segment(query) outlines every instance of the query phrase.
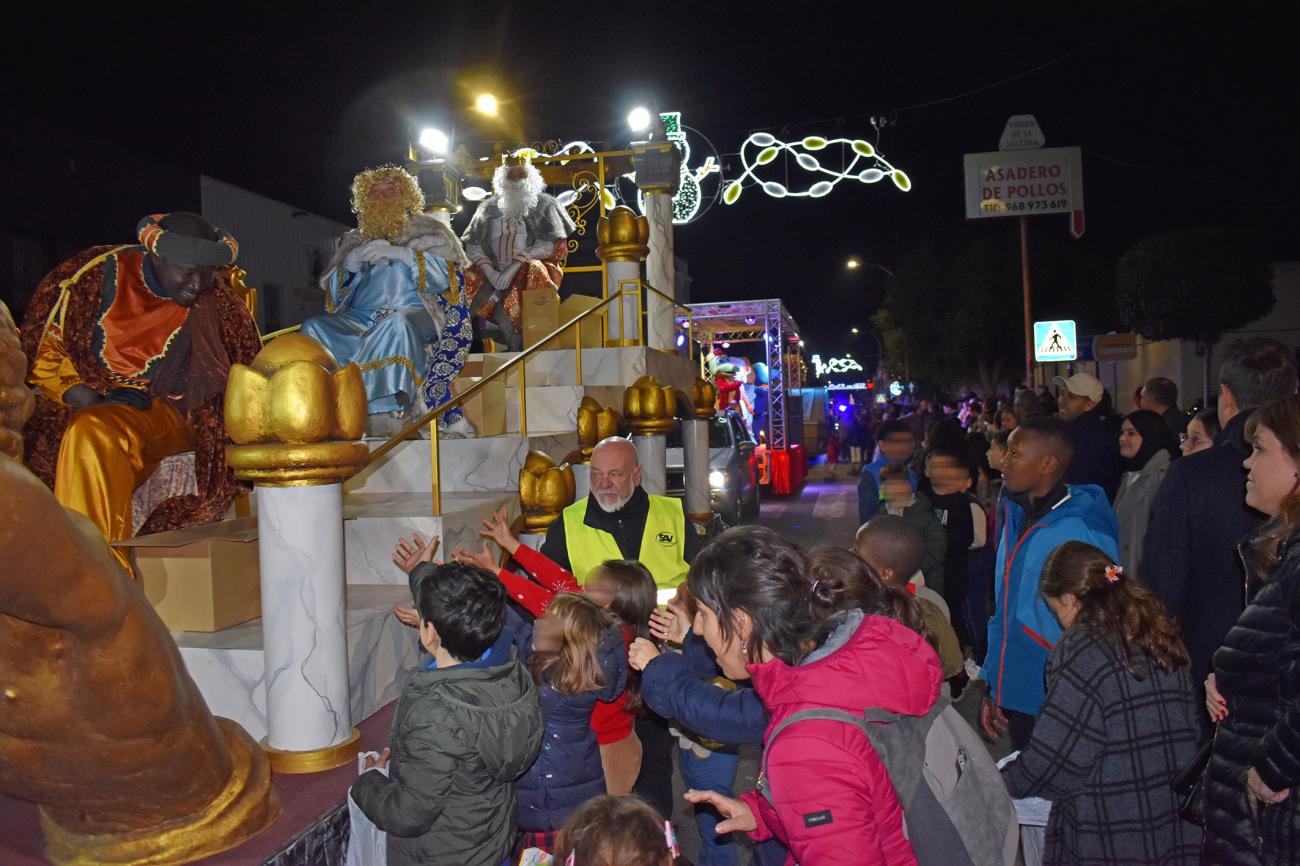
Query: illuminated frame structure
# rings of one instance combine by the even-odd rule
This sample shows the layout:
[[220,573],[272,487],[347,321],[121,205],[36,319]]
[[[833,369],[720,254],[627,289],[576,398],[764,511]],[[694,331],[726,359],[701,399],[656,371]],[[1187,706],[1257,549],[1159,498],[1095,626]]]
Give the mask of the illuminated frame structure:
[[799,351],[799,328],[780,299],[697,304],[689,305],[694,339],[701,344],[759,342],[765,342],[765,359],[769,372],[768,416],[767,444],[771,450],[785,450],[788,446],[786,402],[787,393],[802,386],[802,366]]

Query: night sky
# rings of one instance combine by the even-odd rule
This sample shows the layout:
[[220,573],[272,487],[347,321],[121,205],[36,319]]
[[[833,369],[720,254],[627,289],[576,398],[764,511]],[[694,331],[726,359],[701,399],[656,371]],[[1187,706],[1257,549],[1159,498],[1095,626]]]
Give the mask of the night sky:
[[[1109,262],[1143,235],[1193,226],[1243,225],[1266,231],[1274,259],[1300,258],[1300,171],[1297,167],[1297,57],[1290,28],[1274,4],[1126,3],[1049,13],[1053,4],[694,3],[690,4],[410,4],[401,11],[360,3],[342,9],[275,3],[276,13],[245,11],[234,5],[204,5],[201,17],[163,5],[26,20],[8,28],[13,49],[5,55],[6,107],[13,115],[154,154],[163,160],[347,222],[347,184],[358,169],[403,157],[408,126],[455,124],[457,141],[480,153],[485,139],[584,139],[622,148],[631,137],[623,118],[636,103],[683,111],[684,121],[710,137],[734,176],[744,135],[761,128],[790,139],[812,134],[869,139],[914,181],[912,192],[846,182],[825,199],[774,201],[750,188],[735,207],[720,206],[676,233],[677,253],[688,260],[695,301],[783,296],[813,347],[832,355],[858,347],[847,328],[867,324],[884,275],[874,269],[843,270],[849,255],[893,269],[918,238],[964,231],[961,154],[994,149],[1008,115],[1036,114],[1050,146],[1082,146],[1088,229],[1083,241],[1052,245],[1053,255],[1084,255]],[[489,127],[468,108],[479,87],[508,100],[506,122]],[[1035,218],[1033,234],[1066,236],[1065,215]],[[870,116],[889,119],[877,140]],[[1017,303],[1018,285],[1008,285],[1008,303]],[[98,195],[117,193],[108,177]]]

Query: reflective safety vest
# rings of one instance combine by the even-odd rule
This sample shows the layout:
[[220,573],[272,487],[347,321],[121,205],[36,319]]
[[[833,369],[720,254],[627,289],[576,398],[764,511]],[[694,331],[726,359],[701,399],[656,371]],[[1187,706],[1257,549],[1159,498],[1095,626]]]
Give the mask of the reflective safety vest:
[[[688,530],[681,501],[670,497],[649,495],[649,506],[638,558],[655,579],[660,603],[664,603],[674,595],[677,587],[685,578],[689,568],[685,560],[685,534]],[[606,560],[624,558],[614,537],[606,531],[589,526],[584,521],[588,500],[583,498],[563,510],[566,545],[571,570],[580,584],[585,583],[587,575]]]

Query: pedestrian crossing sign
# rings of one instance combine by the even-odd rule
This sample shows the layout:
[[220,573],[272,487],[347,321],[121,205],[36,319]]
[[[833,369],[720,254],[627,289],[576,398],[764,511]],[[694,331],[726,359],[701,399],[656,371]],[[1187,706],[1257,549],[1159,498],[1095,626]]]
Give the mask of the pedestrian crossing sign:
[[1074,361],[1078,358],[1076,326],[1074,320],[1059,320],[1034,322],[1035,360],[1039,362],[1051,362]]

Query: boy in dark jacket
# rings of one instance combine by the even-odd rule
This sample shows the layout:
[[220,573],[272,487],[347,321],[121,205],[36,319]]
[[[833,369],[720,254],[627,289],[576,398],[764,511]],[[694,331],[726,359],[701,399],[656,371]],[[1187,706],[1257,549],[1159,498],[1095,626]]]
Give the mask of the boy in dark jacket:
[[531,765],[539,751],[543,728],[536,687],[517,657],[513,633],[503,627],[506,616],[504,591],[496,576],[462,563],[420,564],[409,573],[419,617],[420,641],[433,658],[413,673],[395,712],[389,749],[366,768],[389,766],[390,776],[364,771],[351,788],[351,797],[378,828],[387,832],[387,864],[458,863],[467,866],[499,866],[512,853],[517,831],[515,780]]
[[[886,466],[906,466],[915,453],[916,438],[906,422],[896,419],[891,419],[880,424],[877,430],[877,443],[881,456],[863,467],[858,485],[858,503],[859,525],[864,524],[883,508],[880,474]],[[909,469],[909,476],[914,487],[918,480],[915,471]]]
[[1011,434],[1003,464],[1004,492],[995,570],[995,613],[988,623],[988,649],[981,674],[990,688],[981,710],[981,721],[986,733],[995,738],[1008,731],[1015,749],[1026,746],[1045,696],[1044,670],[1049,655],[1062,633],[1059,621],[1039,593],[1039,578],[1048,556],[1061,544],[1074,539],[1097,547],[1113,560],[1118,559],[1118,523],[1102,488],[1089,484],[1067,486],[1064,482],[1073,454],[1070,426],[1057,416],[1042,416],[1025,420]]

